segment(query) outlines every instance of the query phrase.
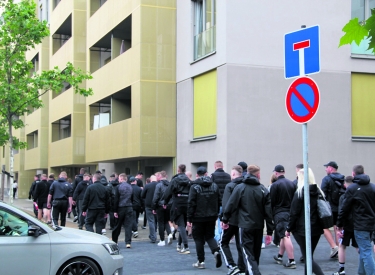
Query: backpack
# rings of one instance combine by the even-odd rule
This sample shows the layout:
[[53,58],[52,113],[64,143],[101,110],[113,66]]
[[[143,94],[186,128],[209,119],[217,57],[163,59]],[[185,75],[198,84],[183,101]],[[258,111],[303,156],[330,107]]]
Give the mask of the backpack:
[[330,184],[331,193],[330,191],[331,197],[331,203],[332,203],[338,206],[339,204],[339,200],[342,194],[344,194],[346,190],[343,182],[336,180],[331,177],[331,186]]

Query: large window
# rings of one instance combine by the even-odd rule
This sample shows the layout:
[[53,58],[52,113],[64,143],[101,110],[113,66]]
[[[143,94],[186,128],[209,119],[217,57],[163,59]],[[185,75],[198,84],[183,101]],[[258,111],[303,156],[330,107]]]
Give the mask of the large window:
[[28,144],[27,148],[28,150],[31,149],[38,147],[38,131],[35,131],[27,135],[27,146]]
[[53,142],[70,137],[71,135],[71,115],[69,115],[52,123],[52,142]]
[[[375,8],[375,0],[352,0],[352,18],[358,18],[360,23],[366,20],[371,14],[371,9]],[[368,50],[367,50],[369,43],[369,39],[365,39],[360,43],[359,47],[356,43],[353,42],[351,46],[352,54],[367,55],[367,54],[373,56],[372,52]]]
[[215,51],[216,49],[216,0],[193,0],[194,6],[194,60],[196,60]]
[[375,98],[375,91],[373,87],[375,87],[375,74],[352,73],[352,140],[368,140],[375,141],[375,110],[374,106]]
[[194,78],[194,139],[199,139],[207,137],[211,137],[216,135],[217,127],[217,79],[216,70],[215,70]]

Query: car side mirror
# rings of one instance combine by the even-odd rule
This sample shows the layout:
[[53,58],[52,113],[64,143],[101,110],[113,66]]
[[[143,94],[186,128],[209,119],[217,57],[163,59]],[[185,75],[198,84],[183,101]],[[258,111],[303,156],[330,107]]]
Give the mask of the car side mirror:
[[33,225],[32,225],[28,227],[28,236],[38,237],[40,234],[40,228]]

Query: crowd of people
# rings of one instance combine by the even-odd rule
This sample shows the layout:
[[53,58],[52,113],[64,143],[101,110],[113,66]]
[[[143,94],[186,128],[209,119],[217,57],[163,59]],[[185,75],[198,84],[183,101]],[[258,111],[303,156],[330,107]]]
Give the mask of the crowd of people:
[[[126,248],[131,248],[132,238],[138,238],[138,222],[140,214],[144,213],[143,229],[148,222],[150,243],[156,243],[159,234],[158,246],[170,245],[178,231],[177,250],[178,254],[190,254],[188,238],[190,233],[195,243],[197,260],[192,266],[204,270],[206,258],[203,244],[208,244],[217,268],[224,263],[228,269],[228,274],[260,274],[259,261],[262,248],[271,241],[280,248],[274,258],[275,262],[287,269],[296,269],[297,263],[294,254],[294,248],[290,236],[292,235],[300,248],[302,255],[300,262],[306,262],[304,194],[304,180],[309,184],[312,270],[315,275],[324,275],[319,265],[314,259],[313,254],[322,234],[327,240],[330,247],[330,258],[338,258],[339,263],[338,270],[332,275],[345,275],[345,248],[351,244],[359,253],[358,275],[375,275],[375,267],[371,242],[375,237],[375,187],[361,165],[354,165],[351,176],[340,175],[336,161],[331,161],[324,165],[327,174],[319,187],[310,167],[307,174],[302,164],[295,165],[297,177],[293,180],[286,179],[284,165],[276,165],[268,187],[260,183],[260,167],[240,162],[232,167],[230,173],[224,172],[222,161],[216,161],[214,165],[215,170],[210,176],[206,167],[201,166],[197,170],[195,180],[184,164],[179,165],[177,173],[169,182],[165,171],[158,172],[148,178],[143,186],[143,175],[140,171],[135,177],[124,174],[113,173],[108,180],[98,171],[91,176],[82,168],[71,184],[67,181],[67,174],[62,171],[56,181],[53,175],[36,175],[29,194],[33,197],[37,217],[57,228],[60,219],[60,226],[65,226],[67,214],[75,208],[74,219],[78,224],[78,228],[101,234],[106,234],[105,226],[109,217],[112,240],[117,243],[122,227],[124,227]],[[331,208],[333,221],[333,234],[320,220],[318,205],[319,200],[327,200]],[[234,237],[238,258],[233,258],[229,244]],[[285,253],[288,260],[282,259]],[[267,236],[263,237],[265,227]]]

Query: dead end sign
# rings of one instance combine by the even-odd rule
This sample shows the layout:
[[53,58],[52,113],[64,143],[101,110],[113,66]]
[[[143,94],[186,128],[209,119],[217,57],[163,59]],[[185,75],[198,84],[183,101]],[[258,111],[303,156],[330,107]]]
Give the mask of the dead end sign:
[[301,77],[292,82],[288,89],[286,96],[286,107],[288,114],[292,120],[296,122],[301,124],[306,123],[312,119],[315,115],[319,107],[320,98],[319,89],[317,85],[314,80],[308,77]]

